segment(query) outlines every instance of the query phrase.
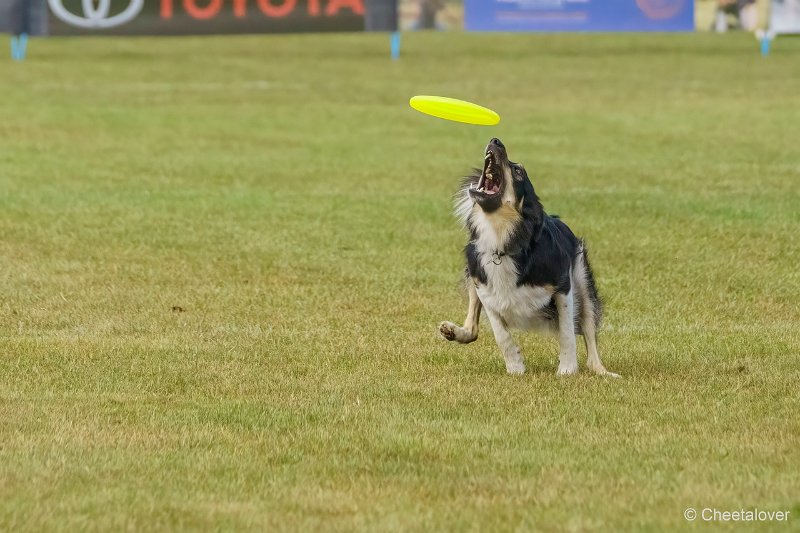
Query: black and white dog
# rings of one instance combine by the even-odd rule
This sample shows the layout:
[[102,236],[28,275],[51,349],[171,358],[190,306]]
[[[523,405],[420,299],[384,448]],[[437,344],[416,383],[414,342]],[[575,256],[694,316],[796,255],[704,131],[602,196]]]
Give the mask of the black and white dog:
[[440,324],[440,333],[447,340],[468,343],[477,340],[480,311],[484,307],[503,355],[508,374],[523,374],[525,369],[521,352],[508,329],[534,329],[558,333],[560,347],[558,376],[578,373],[576,333],[583,335],[587,350],[589,368],[599,374],[619,377],[604,368],[598,353],[596,338],[602,315],[602,303],[598,295],[584,244],[559,218],[546,215],[523,166],[509,161],[504,145],[494,137],[486,148],[483,170],[467,177],[456,195],[456,213],[470,233],[470,239],[465,249],[469,298],[468,311],[463,328],[447,321]]

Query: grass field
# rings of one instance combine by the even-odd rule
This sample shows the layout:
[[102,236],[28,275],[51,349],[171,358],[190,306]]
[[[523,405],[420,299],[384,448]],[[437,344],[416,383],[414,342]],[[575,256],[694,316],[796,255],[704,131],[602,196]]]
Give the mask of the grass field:
[[[0,530],[384,530],[665,530],[685,527],[684,508],[790,510],[789,522],[760,525],[777,531],[800,530],[800,270],[799,40],[780,39],[765,60],[749,35],[572,36],[419,34],[405,36],[403,60],[392,64],[383,35],[279,36],[154,39],[51,39],[32,43],[27,63],[0,62]],[[520,336],[529,373],[509,378],[487,324],[474,344],[458,347],[437,337],[439,320],[463,321],[466,300],[459,287],[464,238],[451,214],[450,198],[460,175],[481,162],[484,144],[495,134],[505,141],[512,159],[525,163],[548,212],[560,214],[589,244],[608,315],[599,342],[604,363],[623,380],[582,375],[557,380],[557,342],[531,333]],[[427,93],[457,96],[491,105],[504,119],[497,128],[469,127],[426,117],[407,108],[408,96]]]

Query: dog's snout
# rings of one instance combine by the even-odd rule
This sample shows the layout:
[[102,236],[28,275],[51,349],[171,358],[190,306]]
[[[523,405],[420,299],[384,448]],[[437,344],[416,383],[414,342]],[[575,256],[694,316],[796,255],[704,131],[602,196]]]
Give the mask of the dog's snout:
[[504,148],[504,146],[500,139],[496,138],[492,138],[490,142],[490,144],[494,145],[500,148]]

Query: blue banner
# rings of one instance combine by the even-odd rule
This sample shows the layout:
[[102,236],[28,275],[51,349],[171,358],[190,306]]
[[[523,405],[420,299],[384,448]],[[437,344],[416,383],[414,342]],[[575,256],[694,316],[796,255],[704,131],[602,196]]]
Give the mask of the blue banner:
[[694,0],[465,0],[465,28],[470,31],[536,31],[540,32],[557,31],[592,31],[605,32],[622,31],[641,32],[694,31]]

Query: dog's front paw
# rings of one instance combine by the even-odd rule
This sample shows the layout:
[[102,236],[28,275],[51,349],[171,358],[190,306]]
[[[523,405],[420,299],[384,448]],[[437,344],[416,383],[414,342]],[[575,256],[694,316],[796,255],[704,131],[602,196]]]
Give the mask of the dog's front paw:
[[457,326],[450,322],[445,321],[440,323],[439,327],[439,331],[442,337],[449,341],[454,341],[456,338],[456,330]]
[[520,362],[513,362],[515,363],[510,363],[506,365],[507,373],[511,375],[519,376],[524,374],[526,370],[524,363]]
[[556,376],[564,376],[573,375],[578,374],[579,370],[577,363],[569,363],[565,364],[560,364],[557,371]]

